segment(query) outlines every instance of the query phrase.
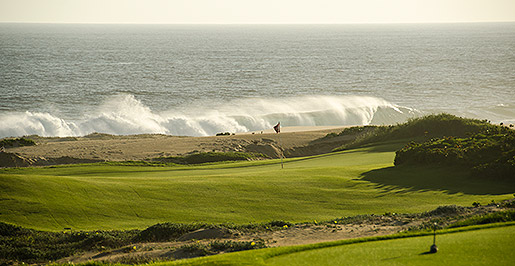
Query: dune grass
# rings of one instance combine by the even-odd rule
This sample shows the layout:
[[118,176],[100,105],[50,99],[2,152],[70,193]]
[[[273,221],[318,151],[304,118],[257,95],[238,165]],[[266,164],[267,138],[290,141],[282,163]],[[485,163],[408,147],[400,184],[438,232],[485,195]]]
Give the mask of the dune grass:
[[40,168],[0,169],[0,221],[42,230],[61,230],[68,227],[79,230],[123,229],[142,228],[161,222],[245,223],[278,220],[297,222],[334,219],[340,217],[362,214],[382,214],[386,212],[406,213],[427,211],[442,205],[455,204],[469,206],[474,202],[486,203],[511,198],[515,190],[512,185],[478,179],[472,179],[462,172],[450,169],[405,168],[401,169],[393,168],[393,160],[398,143],[375,146],[312,157],[286,160],[285,166],[282,170],[277,160],[166,167],[120,166],[97,164]]

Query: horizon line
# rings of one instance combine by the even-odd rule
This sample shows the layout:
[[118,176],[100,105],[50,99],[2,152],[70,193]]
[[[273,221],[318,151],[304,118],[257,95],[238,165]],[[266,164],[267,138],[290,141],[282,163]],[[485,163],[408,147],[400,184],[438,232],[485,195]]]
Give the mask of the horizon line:
[[48,22],[40,21],[42,22],[26,21],[0,21],[0,24],[71,24],[94,25],[372,25],[395,24],[463,24],[486,23],[514,23],[515,20],[501,20],[497,21],[491,20],[493,21],[442,21],[398,22],[341,22],[337,23],[323,22],[305,23],[301,22],[281,23],[266,22],[256,23],[212,23],[208,22],[202,23],[188,23],[156,22]]

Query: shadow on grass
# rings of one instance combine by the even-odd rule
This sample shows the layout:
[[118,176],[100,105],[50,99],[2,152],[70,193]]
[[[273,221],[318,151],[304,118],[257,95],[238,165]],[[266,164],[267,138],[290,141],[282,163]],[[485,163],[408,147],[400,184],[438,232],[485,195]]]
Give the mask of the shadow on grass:
[[515,192],[515,182],[506,180],[492,179],[485,177],[472,176],[468,170],[445,167],[386,167],[388,168],[375,169],[361,174],[361,179],[369,181],[376,184],[380,188],[388,192],[400,193],[431,191],[443,191],[450,194],[460,193],[478,195],[501,195]]
[[434,252],[427,251],[419,254],[417,255],[424,255],[437,254]]

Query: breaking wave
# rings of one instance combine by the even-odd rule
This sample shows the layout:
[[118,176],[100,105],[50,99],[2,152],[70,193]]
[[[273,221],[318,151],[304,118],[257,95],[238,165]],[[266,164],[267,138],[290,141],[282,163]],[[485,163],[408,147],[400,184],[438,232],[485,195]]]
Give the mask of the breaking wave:
[[122,135],[154,133],[188,136],[207,136],[222,132],[244,132],[268,129],[280,121],[282,126],[339,126],[352,125],[389,124],[402,122],[411,117],[419,115],[418,111],[410,108],[398,106],[380,98],[364,96],[310,96],[275,99],[266,98],[233,100],[225,103],[196,104],[185,107],[179,107],[163,112],[156,113],[143,104],[132,95],[123,94],[115,96],[95,108],[97,110],[84,115],[78,119],[68,120],[49,113],[27,111],[15,113],[11,112],[0,114],[0,120],[3,124],[0,128],[0,137],[22,136],[27,135],[54,136],[81,136],[95,132]]

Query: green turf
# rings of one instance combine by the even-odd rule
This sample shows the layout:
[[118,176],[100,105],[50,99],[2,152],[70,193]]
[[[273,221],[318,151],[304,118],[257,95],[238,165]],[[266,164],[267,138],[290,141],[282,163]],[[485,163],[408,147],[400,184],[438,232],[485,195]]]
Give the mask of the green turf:
[[277,256],[265,261],[267,265],[513,265],[515,258],[513,251],[515,247],[515,227],[506,227],[440,235],[436,238],[439,251],[435,254],[427,253],[433,240],[432,236],[376,241],[318,249]]
[[26,227],[47,230],[61,230],[66,227],[82,230],[143,228],[159,222],[174,222],[243,223],[282,220],[296,222],[331,219],[350,215],[392,212],[403,213],[428,211],[442,205],[456,204],[470,206],[475,201],[483,203],[510,198],[515,190],[512,185],[469,177],[464,173],[448,169],[406,168],[391,168],[397,143],[307,158],[287,160],[282,170],[278,161],[245,162],[199,166],[157,167],[97,165],[71,166],[48,168],[0,169],[0,221],[12,223]]

